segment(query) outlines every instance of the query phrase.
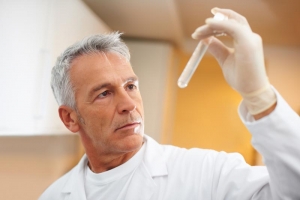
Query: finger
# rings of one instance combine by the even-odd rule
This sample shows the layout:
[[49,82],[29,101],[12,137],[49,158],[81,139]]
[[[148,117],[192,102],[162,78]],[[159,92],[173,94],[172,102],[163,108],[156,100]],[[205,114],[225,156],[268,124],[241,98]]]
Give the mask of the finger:
[[200,40],[208,37],[213,35],[213,31],[215,30],[211,29],[208,25],[204,25],[202,26],[197,28],[193,34],[192,33],[192,38],[195,39],[196,39]]
[[[225,20],[221,21],[217,19],[212,18],[208,18],[206,21],[207,24],[200,27],[196,29],[192,36],[195,39],[202,39],[213,35],[217,37],[220,33],[224,33],[229,35],[235,38],[235,34],[237,33],[241,33],[242,30],[245,30],[249,32],[253,32],[252,31],[245,17],[231,10],[227,9],[213,8],[212,11],[213,14],[220,13],[228,17],[228,20]],[[235,30],[240,29],[241,31],[237,32]],[[228,30],[226,30],[226,25],[227,27]]]
[[228,19],[234,20],[240,23],[241,24],[249,26],[247,19],[245,17],[234,11],[229,9],[214,8],[211,10],[212,14],[221,13],[228,17]]
[[202,40],[206,43],[208,43],[209,40],[210,42],[208,48],[208,52],[210,52],[216,59],[221,67],[222,67],[224,62],[231,53],[232,53],[233,49],[229,48],[223,44],[220,40],[214,37],[210,37],[209,39]]
[[249,26],[241,24],[238,22],[234,20],[230,20],[222,21],[216,20],[212,18],[208,18],[207,20],[206,18],[206,23],[208,26],[207,30],[213,30],[222,31],[233,38],[236,42],[243,41],[245,41],[253,34],[252,31]]
[[192,33],[192,38],[195,39],[199,40],[204,39],[211,36],[223,36],[227,34],[223,31],[225,30],[213,30],[210,26],[206,25],[204,25],[202,26],[197,28],[193,34]]

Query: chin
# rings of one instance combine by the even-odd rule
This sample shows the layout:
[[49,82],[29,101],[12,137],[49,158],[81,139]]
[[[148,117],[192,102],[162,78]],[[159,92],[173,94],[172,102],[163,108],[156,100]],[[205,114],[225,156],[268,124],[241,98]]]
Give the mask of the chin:
[[142,146],[143,142],[143,134],[139,133],[137,133],[130,135],[131,136],[125,138],[125,140],[123,144],[125,149],[127,149],[127,151],[133,151],[140,148]]

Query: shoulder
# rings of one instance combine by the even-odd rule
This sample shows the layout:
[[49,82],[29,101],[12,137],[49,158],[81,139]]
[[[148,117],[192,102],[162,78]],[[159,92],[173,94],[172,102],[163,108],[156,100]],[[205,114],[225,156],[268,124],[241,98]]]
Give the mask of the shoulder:
[[87,157],[88,156],[84,155],[76,166],[68,172],[53,183],[48,187],[40,197],[39,200],[49,200],[56,199],[54,200],[64,199],[65,195],[69,194],[74,188],[79,180],[79,182],[81,181],[82,173],[84,173],[84,166],[86,166],[87,161]]
[[242,155],[238,153],[228,153],[221,151],[217,151],[209,149],[193,148],[190,149],[182,148],[170,145],[162,145],[163,149],[163,154],[167,164],[168,165],[173,167],[169,167],[175,170],[177,165],[181,171],[184,167],[185,171],[187,170],[194,171],[194,170],[199,171],[199,169],[205,169],[211,171],[218,170],[216,171],[222,170],[223,167],[235,167],[241,165],[249,165],[245,161]]
[[213,159],[214,157],[218,156],[219,152],[213,150],[197,148],[193,148],[189,149],[183,148],[177,146],[169,145],[161,145],[163,149],[164,155],[166,159],[166,160],[171,161],[180,161],[180,162],[184,161],[189,162],[195,160],[199,161],[209,157],[209,158]]
[[209,149],[195,148],[188,149],[176,146],[170,145],[160,144],[158,143],[150,137],[146,135],[147,143],[147,150],[152,153],[147,156],[154,158],[150,161],[155,161],[155,159],[164,159],[167,164],[174,165],[184,165],[189,164],[195,166],[203,165],[210,166],[214,166],[217,164],[223,165],[225,163],[246,163],[242,155],[238,153],[228,153],[221,151],[217,151]]
[[[220,152],[213,150],[197,148],[187,149],[171,146],[164,146],[164,154],[169,175],[169,179],[181,183],[192,182],[196,185],[202,185],[203,181],[209,185],[213,185],[213,183],[217,183],[220,179],[224,179],[228,180],[232,177],[241,176],[237,174],[243,171],[245,176],[251,172],[250,167],[245,161],[242,155],[238,153],[232,153]],[[208,186],[202,186],[208,190],[212,189]]]
[[72,173],[73,173],[75,166],[74,168],[64,175],[57,180],[48,187],[43,193],[40,197],[39,200],[44,200],[57,199],[55,200],[63,199],[63,195],[62,190],[65,185],[66,185],[67,181]]

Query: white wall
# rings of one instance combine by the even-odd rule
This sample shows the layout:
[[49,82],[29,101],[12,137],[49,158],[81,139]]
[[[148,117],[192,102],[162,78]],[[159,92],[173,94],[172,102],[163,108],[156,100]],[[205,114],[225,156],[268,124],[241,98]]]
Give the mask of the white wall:
[[164,109],[167,91],[166,92],[167,84],[167,79],[169,67],[171,63],[173,49],[171,44],[164,42],[147,41],[139,40],[125,40],[125,42],[128,46],[130,50],[131,54],[131,63],[135,73],[139,77],[140,87],[141,94],[143,99],[145,114],[145,133],[152,137],[159,142],[161,141],[162,128],[163,128]]
[[81,0],[66,0],[62,1],[58,0],[12,0],[10,1],[0,0],[0,31],[1,35],[0,40],[0,53],[1,57],[0,62],[0,89],[1,93],[0,116],[0,134],[5,135],[14,135],[54,133],[61,133],[68,132],[58,118],[57,109],[57,105],[52,94],[50,87],[50,71],[55,62],[56,58],[66,47],[88,35],[109,31],[109,29]]
[[[0,199],[18,200],[37,199],[50,184],[77,163],[81,153],[78,136],[74,134],[59,134],[68,132],[60,121],[57,111],[58,106],[54,99],[50,87],[50,70],[54,63],[56,58],[66,47],[88,35],[110,31],[108,27],[99,19],[90,10],[81,0],[13,0],[9,1],[0,0],[0,100],[0,154]],[[41,136],[31,136],[37,134]],[[55,135],[52,133],[60,133]]]

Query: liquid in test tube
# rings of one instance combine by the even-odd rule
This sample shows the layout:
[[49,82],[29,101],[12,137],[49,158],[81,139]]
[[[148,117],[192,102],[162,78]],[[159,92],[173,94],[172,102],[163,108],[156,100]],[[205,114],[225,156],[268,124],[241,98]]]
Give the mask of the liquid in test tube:
[[[208,48],[210,41],[206,44],[202,41],[201,40],[198,44],[191,57],[187,64],[178,80],[178,86],[181,88],[186,88],[190,80],[198,66]],[[216,13],[214,16],[214,19],[223,20],[227,19],[227,16],[224,15],[220,13]]]

